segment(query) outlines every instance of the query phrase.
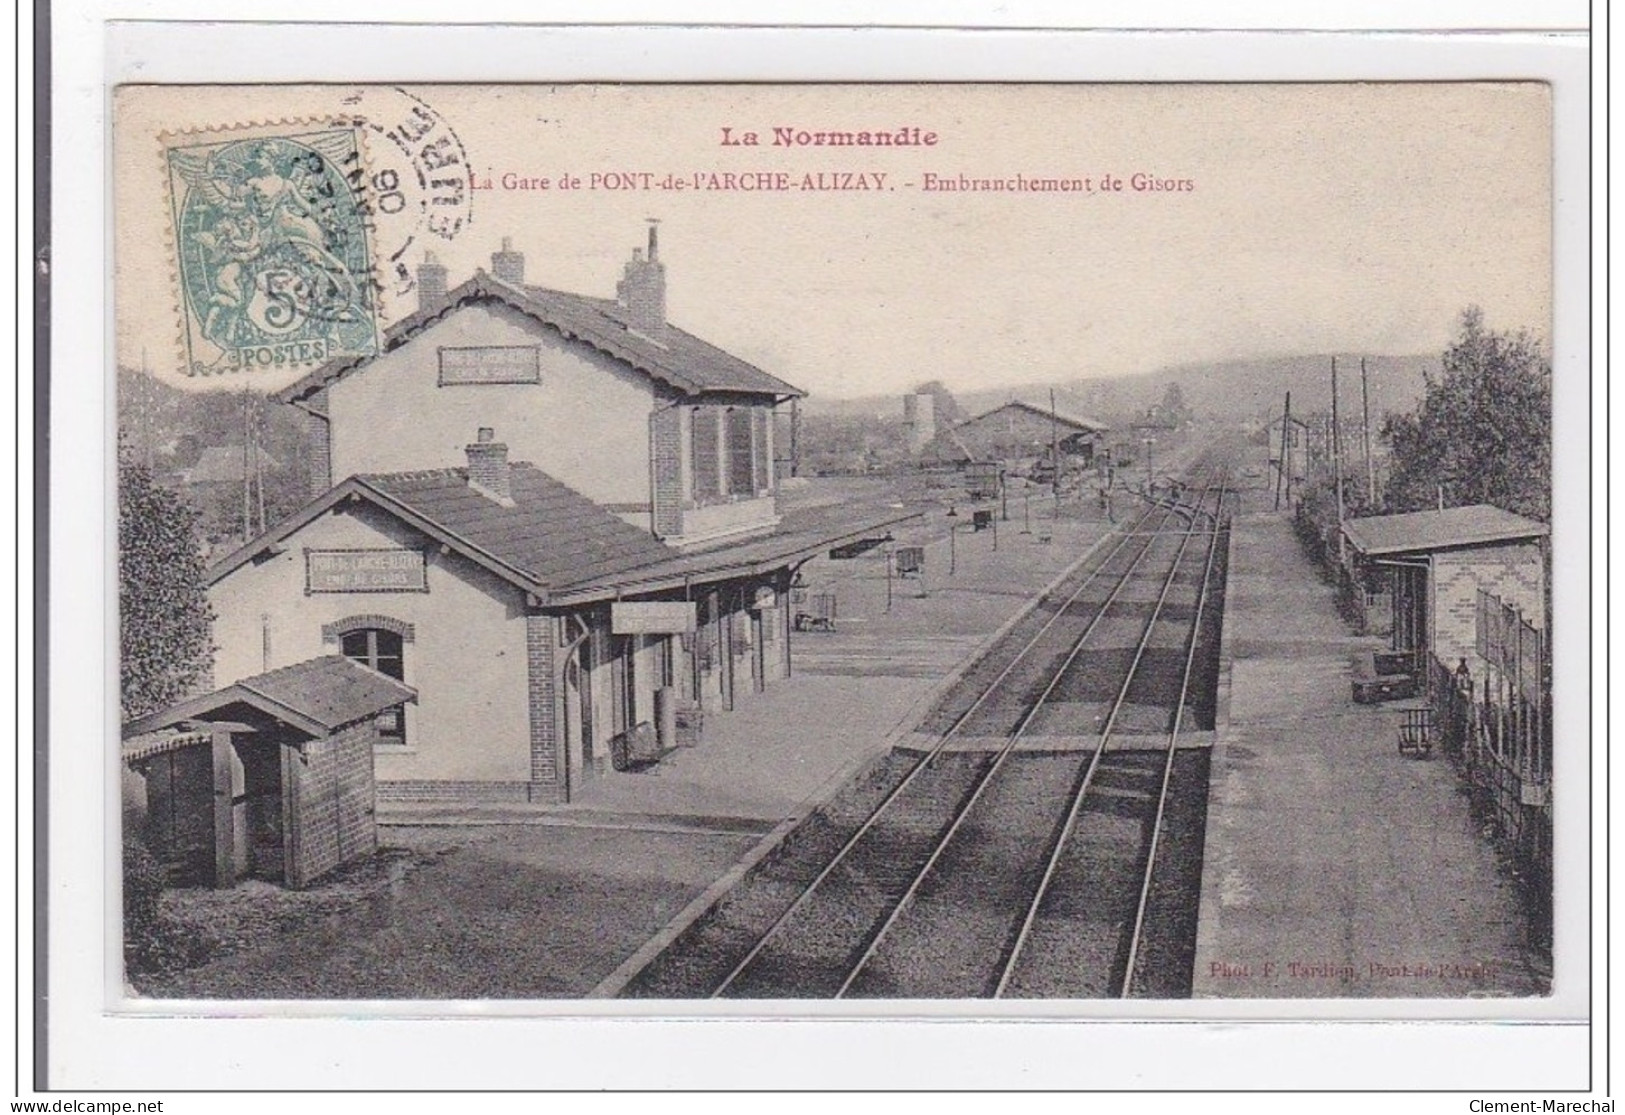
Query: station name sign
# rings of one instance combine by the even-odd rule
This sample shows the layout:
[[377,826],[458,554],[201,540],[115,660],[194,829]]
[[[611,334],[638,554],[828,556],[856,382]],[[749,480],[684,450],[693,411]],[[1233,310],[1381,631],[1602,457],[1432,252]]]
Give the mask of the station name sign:
[[630,634],[682,634],[694,632],[697,626],[697,607],[694,602],[618,602],[611,605],[612,632],[619,635]]
[[535,346],[479,346],[475,347],[443,347],[439,349],[439,385],[518,384],[540,384],[540,368],[539,349]]
[[834,560],[848,560],[853,559],[879,546],[887,541],[887,537],[870,537],[837,546],[829,550],[829,559]]
[[311,593],[408,592],[427,592],[425,555],[422,551],[402,549],[379,549],[375,550],[306,550],[307,591]]

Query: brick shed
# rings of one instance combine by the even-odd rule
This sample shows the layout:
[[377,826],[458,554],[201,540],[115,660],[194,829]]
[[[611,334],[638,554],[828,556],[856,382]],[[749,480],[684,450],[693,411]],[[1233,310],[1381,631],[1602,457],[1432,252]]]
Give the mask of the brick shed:
[[1475,653],[1478,591],[1490,592],[1544,626],[1546,525],[1491,505],[1478,505],[1347,520],[1343,531],[1360,566],[1389,573],[1392,585],[1394,649],[1427,651],[1447,666]]
[[176,883],[227,887],[246,876],[301,888],[376,849],[373,749],[380,733],[416,695],[413,689],[341,655],[330,655],[264,673],[127,723],[124,728],[123,761],[145,777],[148,837]]

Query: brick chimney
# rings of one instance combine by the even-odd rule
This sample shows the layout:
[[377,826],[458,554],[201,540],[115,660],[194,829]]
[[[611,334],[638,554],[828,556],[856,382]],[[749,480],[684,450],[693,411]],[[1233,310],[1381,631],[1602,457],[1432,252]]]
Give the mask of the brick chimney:
[[624,311],[630,328],[660,344],[665,344],[666,322],[665,269],[658,256],[658,219],[649,219],[647,258],[641,249],[634,249],[632,259],[625,265],[623,277],[617,285],[617,299]]
[[426,252],[417,272],[418,305],[420,311],[432,311],[443,307],[447,301],[448,290],[447,269],[432,252]]
[[476,443],[466,445],[469,485],[481,494],[506,506],[512,506],[511,477],[507,445],[495,441],[493,428],[479,428]]
[[524,254],[513,250],[511,237],[502,237],[501,250],[492,254],[492,275],[499,280],[517,286],[522,286],[524,282]]

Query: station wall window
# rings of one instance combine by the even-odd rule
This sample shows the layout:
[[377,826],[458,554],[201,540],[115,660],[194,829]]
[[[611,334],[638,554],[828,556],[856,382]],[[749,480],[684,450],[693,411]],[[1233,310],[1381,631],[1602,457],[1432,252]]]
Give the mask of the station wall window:
[[[347,657],[398,681],[404,682],[404,640],[401,633],[381,628],[360,628],[343,633],[340,638],[341,651]],[[377,722],[380,743],[404,747],[406,741],[404,707],[397,706],[379,714]]]
[[697,503],[728,496],[755,496],[766,492],[770,488],[771,466],[768,458],[767,411],[759,407],[694,407],[691,412],[692,497]]
[[735,494],[754,494],[756,475],[753,450],[754,440],[752,410],[747,408],[730,408],[726,413],[728,470],[728,491]]
[[693,496],[697,501],[718,497],[722,494],[720,467],[718,425],[718,411],[714,408],[695,407],[692,413],[692,454]]

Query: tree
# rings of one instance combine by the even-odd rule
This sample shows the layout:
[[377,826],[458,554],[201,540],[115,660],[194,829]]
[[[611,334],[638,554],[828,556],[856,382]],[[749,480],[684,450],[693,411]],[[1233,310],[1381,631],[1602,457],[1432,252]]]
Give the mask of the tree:
[[1485,329],[1481,310],[1476,305],[1462,312],[1459,336],[1444,353],[1441,377],[1427,376],[1423,400],[1415,413],[1387,415],[1380,434],[1392,452],[1391,473],[1385,489],[1386,506],[1391,513],[1437,507],[1441,485],[1447,506],[1487,503],[1543,521],[1549,520],[1551,493],[1551,364],[1543,343],[1526,331],[1496,332]]
[[1159,424],[1171,429],[1181,427],[1190,419],[1191,413],[1185,401],[1181,386],[1176,382],[1170,382],[1166,388],[1161,402],[1155,409],[1155,418]]
[[199,537],[197,512],[180,496],[154,483],[150,470],[121,453],[119,471],[119,592],[121,655],[121,709],[126,720],[157,710],[184,695],[209,674],[214,649],[211,637],[213,615],[204,587],[204,562]]

